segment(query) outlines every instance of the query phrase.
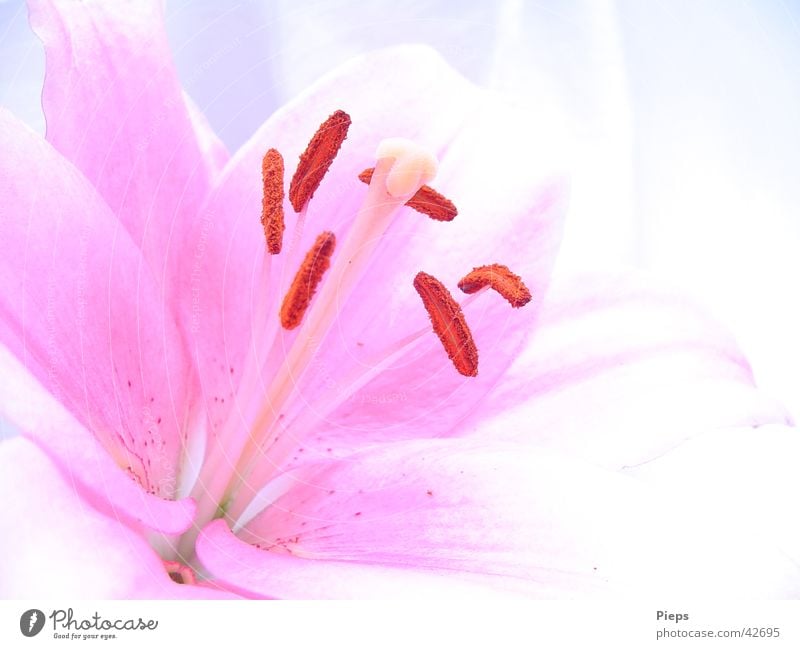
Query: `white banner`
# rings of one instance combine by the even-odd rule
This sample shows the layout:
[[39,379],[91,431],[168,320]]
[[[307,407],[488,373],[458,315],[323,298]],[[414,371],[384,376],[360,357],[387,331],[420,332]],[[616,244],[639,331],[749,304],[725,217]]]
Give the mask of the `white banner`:
[[796,602],[697,603],[666,606],[662,603],[513,601],[505,602],[460,602],[434,601],[401,602],[181,601],[20,602],[0,601],[0,647],[172,647],[224,643],[224,649],[240,647],[290,648],[315,647],[381,648],[434,647],[444,649],[470,647],[511,649],[541,647],[648,647],[693,646],[773,648],[800,646],[800,604]]

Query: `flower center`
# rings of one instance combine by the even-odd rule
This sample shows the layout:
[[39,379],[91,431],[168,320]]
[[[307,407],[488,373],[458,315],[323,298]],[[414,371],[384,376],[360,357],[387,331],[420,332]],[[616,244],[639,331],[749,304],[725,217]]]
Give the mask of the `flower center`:
[[[309,203],[345,140],[352,120],[344,111],[336,111],[321,125],[301,157],[290,183],[289,200],[298,217],[286,251],[284,247],[284,161],[279,151],[269,148],[262,161],[263,196],[261,221],[266,242],[261,275],[267,289],[273,256],[281,254],[284,268],[296,269],[292,279],[278,282],[283,299],[276,315],[274,307],[278,302],[265,294],[255,313],[251,351],[246,360],[236,399],[242,405],[214,436],[192,493],[198,504],[196,527],[182,538],[178,556],[191,557],[196,533],[214,517],[225,517],[236,532],[286,488],[277,475],[304,436],[313,432],[313,417],[302,412],[291,423],[291,435],[281,418],[297,394],[297,386],[313,362],[338,315],[372,260],[375,251],[395,216],[405,205],[437,221],[452,221],[458,213],[454,203],[426,184],[435,178],[438,166],[436,158],[420,146],[403,139],[384,139],[377,148],[375,167],[364,170],[358,178],[369,185],[366,196],[341,245],[332,232],[321,232],[301,260],[298,249]],[[470,378],[478,375],[478,351],[461,307],[441,281],[421,271],[412,279],[435,332],[458,373]],[[427,327],[389,345],[365,366],[357,367],[339,383],[344,388],[315,402],[313,415],[324,417],[431,332]],[[464,305],[486,289],[493,288],[516,308],[532,299],[522,280],[503,265],[494,264],[473,269],[458,285],[468,296]],[[293,333],[285,350],[280,330]],[[265,395],[262,388],[267,369],[270,377]]]

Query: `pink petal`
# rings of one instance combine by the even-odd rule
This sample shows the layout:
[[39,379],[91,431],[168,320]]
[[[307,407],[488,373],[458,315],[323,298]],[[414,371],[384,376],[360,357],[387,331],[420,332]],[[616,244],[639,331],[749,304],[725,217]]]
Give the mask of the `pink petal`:
[[230,156],[224,144],[213,130],[205,116],[201,110],[185,91],[183,97],[189,117],[191,121],[204,163],[208,166],[212,178],[216,180],[229,160]]
[[[281,297],[278,281],[283,273],[293,277],[296,268],[284,268],[296,216],[287,198],[285,205],[287,228],[284,244],[285,252],[271,260],[272,268],[268,287],[259,282],[265,243],[260,221],[262,190],[261,159],[269,147],[277,148],[286,160],[287,188],[298,158],[321,122],[337,109],[347,110],[354,122],[338,156],[309,205],[307,224],[297,249],[304,253],[322,230],[333,230],[340,238],[349,226],[366,191],[356,175],[374,162],[375,146],[387,135],[414,139],[442,153],[454,137],[476,91],[430,50],[415,45],[376,52],[356,59],[332,72],[272,116],[232,160],[203,214],[195,220],[187,247],[195,252],[187,256],[183,269],[184,290],[183,314],[184,329],[189,331],[196,364],[200,369],[206,402],[213,414],[214,425],[226,413],[242,371],[243,358],[250,339],[251,316],[255,301],[271,296],[271,315],[276,319]],[[410,211],[404,218],[422,224],[426,219]]]
[[[141,248],[156,277],[171,280],[184,245],[185,220],[194,218],[211,184],[214,167],[221,161],[208,151],[205,129],[194,132],[192,108],[186,105],[173,64],[163,22],[163,2],[152,0],[73,2],[69,0],[30,0],[30,23],[46,48],[46,74],[43,97],[48,141],[79,168],[122,221],[133,241]],[[166,284],[168,299],[173,286]]]
[[263,551],[239,540],[221,519],[208,524],[197,540],[197,553],[218,577],[214,581],[235,592],[253,598],[307,599],[400,598],[419,596],[454,599],[491,597],[497,593],[461,575],[454,575],[351,562],[317,561]]
[[[383,444],[344,460],[301,467],[293,472],[296,482],[238,534],[242,541],[260,546],[263,556],[228,539],[220,522],[209,528],[197,549],[202,564],[225,584],[246,592],[277,597],[313,597],[327,594],[314,584],[317,576],[332,589],[327,595],[368,597],[388,592],[396,570],[409,573],[398,577],[398,594],[424,596],[424,589],[413,590],[415,577],[448,575],[505,593],[541,596],[584,596],[701,595],[762,597],[798,594],[800,568],[773,545],[751,534],[731,536],[726,522],[665,491],[649,488],[638,481],[555,454],[535,452],[518,444],[481,443],[467,440],[434,440]],[[347,578],[346,565],[353,566],[352,580],[337,587],[331,580]]]
[[4,110],[0,112],[0,196],[2,231],[0,238],[0,341],[23,363],[47,391],[51,392],[83,426],[93,433],[119,466],[129,469],[147,491],[172,498],[175,490],[178,458],[182,450],[188,370],[178,331],[170,316],[164,316],[154,280],[134,243],[85,178],[47,143]]
[[475,421],[468,431],[482,438],[511,439],[570,453],[611,469],[645,463],[705,429],[786,422],[789,418],[782,406],[756,389],[749,365],[729,333],[690,300],[648,276],[621,272],[577,277],[562,281],[549,292],[534,339],[493,393],[481,405],[482,421]]
[[0,444],[0,492],[4,494],[0,540],[1,573],[0,597],[18,599],[66,598],[77,599],[137,598],[152,599],[158,598],[205,599],[225,597],[226,593],[212,588],[178,585],[169,578],[159,557],[142,538],[121,523],[97,512],[84,501],[69,483],[64,481],[43,453],[25,439],[15,439]]
[[178,501],[163,499],[147,492],[116,464],[94,436],[71,415],[65,409],[6,349],[0,346],[0,414],[19,428],[25,436],[37,443],[85,500],[97,509],[116,519],[128,521],[134,527],[140,525],[167,534],[180,534],[192,524],[195,512],[194,502],[189,499]]

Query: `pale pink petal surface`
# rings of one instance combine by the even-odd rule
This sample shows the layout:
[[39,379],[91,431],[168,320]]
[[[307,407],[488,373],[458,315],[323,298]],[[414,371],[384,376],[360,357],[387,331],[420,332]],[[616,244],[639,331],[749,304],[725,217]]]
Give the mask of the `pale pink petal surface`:
[[196,508],[190,499],[168,500],[147,492],[120,466],[116,463],[94,435],[76,420],[4,347],[0,346],[0,415],[17,426],[23,435],[39,445],[88,503],[116,519],[124,520],[134,527],[143,526],[144,531],[154,530],[168,534],[183,533],[192,523]]
[[184,90],[183,97],[195,134],[203,163],[208,167],[211,181],[215,181],[229,160],[230,155],[225,145],[214,131],[203,112]]
[[0,443],[0,492],[4,494],[2,513],[5,529],[0,538],[0,556],[4,557],[0,588],[0,597],[20,599],[65,598],[78,599],[157,598],[208,599],[230,596],[226,592],[210,588],[177,584],[170,579],[160,558],[143,538],[122,523],[97,512],[82,499],[71,482],[65,480],[42,452],[27,440],[17,439]]
[[118,465],[131,472],[147,492],[173,497],[178,477],[178,463],[183,445],[183,429],[189,370],[177,328],[169,315],[164,316],[158,297],[157,284],[130,237],[86,179],[52,147],[6,111],[0,112],[0,212],[0,340],[57,399],[99,440]]
[[210,186],[216,159],[201,155],[208,147],[203,134],[198,138],[174,68],[163,22],[164,3],[159,0],[138,0],[74,2],[67,0],[30,0],[29,5],[31,26],[44,43],[47,62],[43,99],[48,141],[83,172],[123,223],[134,243],[143,250],[144,258],[171,300],[173,293],[174,267],[183,251],[185,222],[194,218]]
[[263,551],[238,539],[221,520],[210,523],[198,539],[198,552],[220,577],[214,581],[240,595],[254,598],[297,599],[345,599],[354,598],[389,599],[417,597],[456,599],[480,598],[485,599],[507,596],[504,592],[481,584],[477,579],[459,574],[435,573],[423,570],[411,570],[379,564],[356,563],[344,561],[318,561]]
[[[372,585],[369,579],[360,585],[358,575],[372,567],[376,575],[388,567],[409,572],[403,579],[450,576],[510,594],[540,596],[632,596],[685,593],[688,583],[697,596],[797,596],[800,568],[769,539],[745,532],[731,538],[726,522],[665,491],[649,488],[639,481],[556,454],[527,450],[517,444],[481,443],[464,439],[386,443],[343,460],[299,468],[292,474],[297,482],[239,534],[244,543],[236,544],[223,524],[213,523],[201,538],[197,555],[210,573],[236,589],[269,597],[302,596],[302,583],[315,580],[314,561],[320,578],[327,583],[334,573],[346,580],[346,565],[353,565],[352,583],[332,591],[337,596],[370,597]],[[250,544],[256,543],[265,551],[259,557]],[[758,559],[743,563],[741,555]]]
[[482,421],[474,423],[466,433],[483,438],[506,439],[565,452],[615,470],[647,461],[705,430],[733,426],[790,423],[784,407],[756,388],[750,367],[730,334],[693,301],[651,276],[624,272],[606,272],[557,280],[549,294],[531,342],[481,408]]

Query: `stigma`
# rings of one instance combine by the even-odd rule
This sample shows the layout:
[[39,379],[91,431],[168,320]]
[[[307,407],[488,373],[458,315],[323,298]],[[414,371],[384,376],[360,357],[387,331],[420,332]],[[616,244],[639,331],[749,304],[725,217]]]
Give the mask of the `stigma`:
[[386,189],[390,195],[396,198],[411,198],[423,184],[435,178],[438,168],[438,160],[430,151],[412,141],[401,138],[390,138],[381,141],[376,150],[376,159],[389,159],[393,161],[385,180]]

